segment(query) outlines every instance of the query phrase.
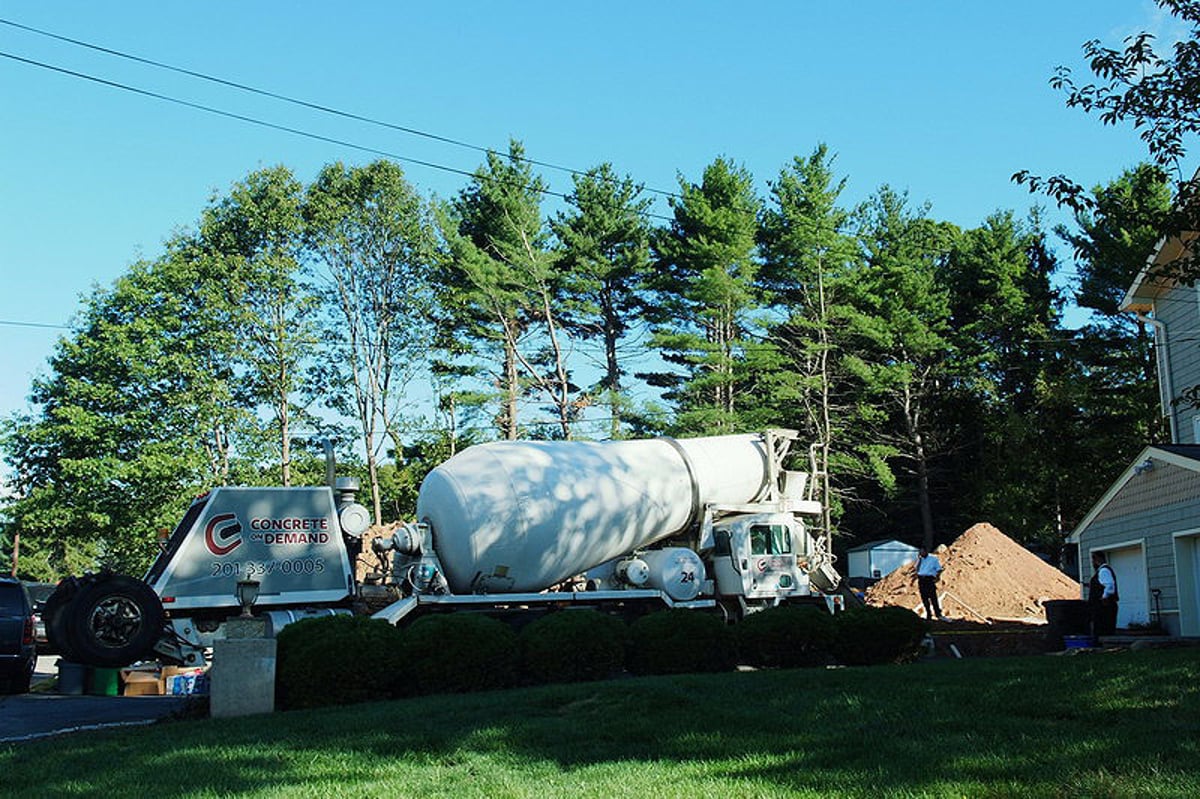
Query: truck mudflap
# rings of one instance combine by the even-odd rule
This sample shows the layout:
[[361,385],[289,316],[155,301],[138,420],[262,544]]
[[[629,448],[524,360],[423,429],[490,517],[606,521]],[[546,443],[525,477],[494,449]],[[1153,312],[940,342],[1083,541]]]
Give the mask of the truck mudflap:
[[603,591],[459,595],[446,594],[436,595],[418,595],[403,598],[373,614],[372,618],[382,619],[396,625],[420,607],[432,607],[465,609],[506,608],[522,607],[533,608],[588,606],[603,603],[627,603],[633,601],[660,601],[664,607],[679,608],[716,608],[716,600],[710,598],[687,601],[675,601],[663,592],[655,590],[613,590]]

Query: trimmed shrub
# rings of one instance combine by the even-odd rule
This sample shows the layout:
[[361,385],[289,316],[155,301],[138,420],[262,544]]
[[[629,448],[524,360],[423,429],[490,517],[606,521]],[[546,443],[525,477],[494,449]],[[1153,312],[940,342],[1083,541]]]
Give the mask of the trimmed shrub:
[[832,616],[823,608],[790,606],[785,605],[760,611],[745,618],[736,628],[739,650],[743,662],[761,668],[791,668],[824,665],[830,661],[835,634],[835,623]]
[[736,644],[733,631],[717,616],[694,610],[682,609],[669,609],[647,615],[634,622],[630,628],[631,648],[629,662],[630,669],[639,674],[667,674],[728,671],[735,667]]
[[835,617],[836,632],[834,654],[838,661],[846,665],[867,665],[911,661],[919,654],[921,642],[928,630],[928,623],[908,609],[896,607],[877,607],[866,606],[847,610]]
[[518,639],[515,632],[502,622],[479,613],[456,612],[426,616],[418,620],[405,631],[403,649],[409,675],[419,693],[459,693],[503,688],[516,684],[519,655]]
[[565,609],[545,616],[531,623],[521,631],[520,640],[523,671],[537,682],[573,682],[605,679],[623,668],[629,630],[621,619],[590,609]]
[[400,694],[403,684],[402,632],[388,622],[362,616],[338,615],[300,620],[285,627],[277,636],[276,701],[281,709],[310,708],[392,698]]

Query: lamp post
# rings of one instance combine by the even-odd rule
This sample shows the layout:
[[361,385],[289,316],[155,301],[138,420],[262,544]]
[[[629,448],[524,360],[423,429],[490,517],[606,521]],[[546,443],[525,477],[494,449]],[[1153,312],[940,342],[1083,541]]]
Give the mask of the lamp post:
[[252,618],[251,609],[258,596],[260,587],[260,581],[247,578],[236,582],[235,596],[242,609],[241,618]]

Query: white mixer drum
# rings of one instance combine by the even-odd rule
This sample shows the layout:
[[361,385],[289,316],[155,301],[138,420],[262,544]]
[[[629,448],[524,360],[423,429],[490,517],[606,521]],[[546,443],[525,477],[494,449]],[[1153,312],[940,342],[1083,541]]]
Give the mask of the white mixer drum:
[[762,438],[750,435],[680,440],[663,439],[605,442],[495,442],[471,447],[431,471],[420,488],[417,517],[432,527],[434,545],[453,593],[538,591],[620,555],[683,531],[694,522],[705,503],[743,503],[757,498],[767,484],[767,459]]

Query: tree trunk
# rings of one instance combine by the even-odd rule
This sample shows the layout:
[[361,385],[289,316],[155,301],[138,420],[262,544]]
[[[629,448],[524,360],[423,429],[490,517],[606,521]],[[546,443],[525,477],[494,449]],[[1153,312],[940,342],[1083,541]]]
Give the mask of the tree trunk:
[[376,525],[382,525],[382,512],[381,489],[378,474],[378,464],[375,453],[373,432],[364,432],[364,445],[367,456],[367,465],[370,484],[374,519]]
[[281,462],[282,484],[286,487],[291,485],[290,461],[290,421],[289,406],[286,388],[286,365],[281,362],[280,369],[280,404],[279,409],[281,444]]
[[517,423],[518,409],[519,383],[515,345],[506,339],[504,346],[504,363],[505,401],[502,422],[502,434],[506,440],[516,440],[518,436],[518,427]]

